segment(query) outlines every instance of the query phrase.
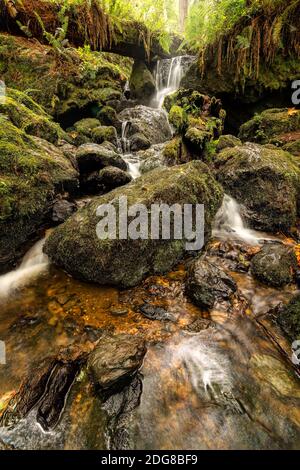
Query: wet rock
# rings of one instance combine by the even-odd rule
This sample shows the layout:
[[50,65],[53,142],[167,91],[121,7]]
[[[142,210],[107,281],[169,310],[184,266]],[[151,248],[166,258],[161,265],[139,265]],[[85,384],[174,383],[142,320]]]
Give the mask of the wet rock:
[[214,161],[217,173],[217,178],[222,184],[227,192],[246,207],[244,215],[253,228],[267,231],[288,230],[295,224],[300,192],[300,170],[295,158],[288,153],[274,147],[270,148],[256,144],[248,143],[244,145],[226,149],[222,151],[214,157]]
[[98,176],[99,180],[99,183],[104,185],[104,186],[107,191],[127,184],[133,179],[130,174],[124,171],[119,168],[111,166],[108,166],[101,170],[100,171]]
[[288,304],[279,308],[276,314],[276,320],[280,325],[287,336],[293,341],[300,338],[300,294],[296,294]]
[[53,428],[57,424],[64,407],[66,396],[79,370],[78,364],[74,363],[63,363],[57,362],[54,367],[47,383],[45,392],[38,407],[37,414],[37,422],[41,425],[43,429],[47,431]]
[[148,150],[139,152],[138,155],[141,161],[139,169],[141,174],[144,174],[156,168],[161,168],[167,166],[163,153],[164,152],[165,144],[159,144],[151,146]]
[[282,136],[289,132],[300,130],[300,110],[294,110],[291,112],[287,107],[282,109],[268,109],[257,115],[252,119],[241,126],[239,136],[241,140],[255,142],[263,144],[270,143],[281,143],[281,136]]
[[102,397],[106,398],[112,394],[120,390],[130,382],[142,364],[146,349],[144,341],[141,337],[134,336],[121,333],[123,334],[112,334],[103,336],[100,340],[95,350],[90,355],[88,361],[88,367],[91,373],[96,386]]
[[99,112],[97,116],[103,126],[112,126],[119,130],[121,129],[121,123],[117,115],[117,113],[116,109],[110,106],[104,106]]
[[241,140],[234,136],[230,135],[224,135],[219,138],[216,150],[219,152],[225,149],[226,148],[231,148],[242,144]]
[[203,308],[212,309],[216,301],[228,300],[237,289],[235,281],[221,269],[210,262],[202,258],[200,258],[192,263],[189,269],[186,282],[186,293],[196,305]]
[[81,174],[87,174],[101,169],[107,166],[114,166],[122,170],[127,171],[127,165],[125,161],[113,150],[113,147],[108,147],[106,143],[101,144],[103,145],[93,144],[87,144],[81,145],[78,149],[76,153],[76,157],[79,169]]
[[130,149],[135,152],[140,150],[144,150],[148,149],[151,145],[151,144],[150,140],[141,133],[135,133],[130,139]]
[[184,330],[190,333],[198,333],[211,327],[213,324],[212,320],[203,318],[198,318],[200,319],[197,319],[190,324],[185,327]]
[[110,450],[129,450],[134,448],[134,443],[130,437],[131,433],[132,415],[135,409],[139,406],[143,388],[142,387],[142,377],[138,372],[128,385],[124,387],[122,391],[109,397],[103,406],[108,416],[108,429],[110,437]]
[[114,316],[118,317],[127,315],[128,313],[128,309],[126,307],[122,306],[112,306],[110,309],[110,313]]
[[170,127],[166,113],[163,110],[151,108],[141,105],[130,109],[126,109],[120,113],[119,118],[123,121],[129,121],[130,123],[127,136],[129,140],[136,134],[143,135],[152,145],[161,143],[169,140],[172,136]]
[[268,285],[276,287],[280,287],[292,282],[297,265],[297,259],[294,251],[292,248],[276,243],[272,243],[264,246],[260,252],[253,257],[251,264],[251,270],[253,275],[260,281]]
[[52,211],[52,220],[55,222],[61,223],[65,221],[71,214],[75,212],[77,208],[76,204],[68,201],[64,199],[60,200],[58,200],[54,205]]
[[154,78],[152,74],[144,62],[136,60],[133,66],[132,72],[129,83],[131,95],[132,98],[136,99],[140,102],[145,104],[149,103],[155,92],[156,87]]
[[148,304],[143,304],[139,309],[140,312],[146,317],[151,320],[168,321],[173,321],[173,323],[176,319],[172,313],[168,312],[165,308],[154,305]]
[[150,238],[133,240],[113,239],[100,240],[97,235],[96,229],[99,219],[96,214],[99,205],[111,203],[118,210],[120,197],[125,195],[128,199],[128,206],[137,203],[144,204],[149,210],[153,203],[182,204],[194,202],[205,204],[205,236],[209,236],[213,219],[222,201],[223,191],[214,179],[208,167],[201,162],[192,162],[188,164],[170,168],[153,170],[130,184],[116,189],[111,193],[96,198],[78,211],[62,225],[55,229],[46,242],[45,251],[55,263],[63,267],[70,273],[83,279],[105,284],[127,287],[134,286],[149,274],[168,272],[182,257],[186,251],[186,240],[176,240],[172,235],[173,231],[172,226],[170,240],[154,240]]

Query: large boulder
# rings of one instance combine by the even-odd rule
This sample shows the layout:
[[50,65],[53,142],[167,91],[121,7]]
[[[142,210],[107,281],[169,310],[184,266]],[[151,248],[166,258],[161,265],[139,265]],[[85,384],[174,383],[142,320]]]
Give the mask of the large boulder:
[[149,103],[155,92],[156,87],[154,78],[152,74],[144,62],[140,61],[135,61],[129,83],[130,87],[131,97],[140,101],[141,102],[146,104]]
[[99,182],[104,186],[106,191],[108,191],[127,184],[133,179],[129,173],[124,171],[119,168],[111,166],[108,166],[99,171]]
[[197,306],[208,309],[213,308],[215,302],[229,299],[237,289],[235,281],[222,269],[210,262],[202,258],[194,261],[189,269],[186,282],[186,293]]
[[45,245],[45,251],[55,263],[61,266],[76,277],[97,283],[127,287],[136,285],[148,274],[168,272],[182,257],[186,249],[186,239],[178,240],[174,238],[171,224],[171,239],[165,240],[137,239],[119,239],[117,230],[116,239],[99,239],[96,232],[96,228],[100,218],[96,213],[99,206],[105,204],[111,204],[116,210],[120,206],[119,198],[123,196],[127,199],[128,208],[136,203],[145,205],[149,211],[152,204],[205,204],[205,235],[210,236],[212,223],[215,215],[222,202],[223,192],[206,165],[201,162],[192,162],[188,164],[170,168],[153,170],[125,187],[119,188],[103,196],[96,198],[75,214],[62,225],[53,231]]
[[142,364],[146,349],[144,340],[140,337],[122,333],[123,334],[107,334],[101,338],[96,348],[90,355],[88,361],[88,367],[92,375],[95,384],[99,392],[106,398],[113,393],[122,389],[134,376]]
[[78,174],[72,163],[59,148],[41,138],[29,136],[22,130],[17,128],[7,117],[0,115],[0,255],[0,271],[9,268],[24,252],[24,246],[27,241],[36,236],[36,231],[51,219],[51,209],[56,200],[57,194],[67,192],[71,195],[76,195],[79,185]]
[[217,154],[214,158],[218,180],[222,183],[227,192],[245,206],[245,215],[251,226],[257,229],[269,231],[288,230],[296,222],[297,208],[299,201],[300,179],[300,171],[295,157],[286,152],[275,147],[262,146],[257,144],[248,143],[244,145],[226,149]]
[[297,265],[297,260],[294,249],[277,243],[264,245],[261,251],[254,256],[251,263],[251,269],[253,276],[263,283],[275,287],[280,287],[292,282]]
[[119,117],[123,122],[128,121],[129,123],[127,129],[127,137],[130,142],[134,139],[135,135],[143,136],[149,143],[154,144],[162,143],[170,139],[172,135],[166,112],[160,109],[154,109],[141,105],[130,109],[126,109],[120,113]]
[[287,137],[286,134],[288,134],[296,131],[300,131],[300,110],[284,108],[282,109],[269,109],[264,111],[260,114],[258,114],[252,119],[241,126],[239,136],[241,140],[255,142],[263,144],[270,143],[284,143]]

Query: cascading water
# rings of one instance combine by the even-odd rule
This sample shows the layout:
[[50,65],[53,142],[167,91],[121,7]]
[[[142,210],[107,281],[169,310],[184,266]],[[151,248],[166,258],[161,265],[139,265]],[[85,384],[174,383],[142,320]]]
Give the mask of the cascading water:
[[[157,62],[156,73],[156,83],[157,95],[155,100],[157,108],[162,108],[164,101],[165,97],[170,94],[174,92],[179,88],[183,73],[182,60],[182,56],[178,56],[171,59]],[[166,72],[165,65],[167,62],[169,66],[168,68],[167,81],[166,78]]]
[[43,252],[43,246],[45,242],[45,237],[43,239],[37,242],[27,253],[24,257],[20,266],[16,269],[4,275],[0,276],[0,299],[6,297],[14,290],[22,286],[26,285],[26,283],[36,276],[40,275],[44,271],[47,269],[48,264],[48,260],[47,256]]
[[127,137],[128,132],[130,125],[130,121],[122,121],[121,133],[120,148],[123,154],[123,158],[126,162],[128,166],[128,171],[134,180],[140,176],[139,166],[140,168],[140,161],[137,156],[130,152],[130,141]]
[[213,232],[213,236],[223,239],[234,239],[243,241],[250,245],[260,245],[264,240],[269,240],[272,238],[265,237],[264,234],[250,229],[246,227],[241,215],[241,206],[233,198],[226,194],[224,197],[223,203],[216,216]]

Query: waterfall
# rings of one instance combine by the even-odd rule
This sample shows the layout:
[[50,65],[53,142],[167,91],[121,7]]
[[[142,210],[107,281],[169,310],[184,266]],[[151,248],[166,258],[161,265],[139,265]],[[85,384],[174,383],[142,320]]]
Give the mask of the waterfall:
[[179,56],[171,59],[161,60],[157,62],[156,70],[155,74],[157,94],[155,100],[156,107],[161,108],[163,107],[164,100],[166,96],[178,90],[183,75],[183,71],[182,60],[183,56]]
[[36,276],[40,275],[44,271],[45,271],[48,265],[48,260],[47,256],[43,252],[43,246],[46,238],[44,238],[38,242],[27,252],[18,268],[4,275],[0,276],[0,298],[3,298],[7,296],[14,290],[24,285]]
[[213,235],[218,238],[225,239],[234,239],[243,241],[248,244],[253,245],[257,245],[261,243],[265,240],[270,240],[270,238],[265,238],[263,234],[254,230],[252,230],[246,227],[241,215],[241,206],[233,198],[228,195],[225,195],[222,205],[217,214],[215,220]]
[[127,133],[129,128],[130,122],[128,121],[124,121],[123,123],[122,121],[121,138],[121,142],[122,152],[125,154],[130,153],[130,142],[127,138]]

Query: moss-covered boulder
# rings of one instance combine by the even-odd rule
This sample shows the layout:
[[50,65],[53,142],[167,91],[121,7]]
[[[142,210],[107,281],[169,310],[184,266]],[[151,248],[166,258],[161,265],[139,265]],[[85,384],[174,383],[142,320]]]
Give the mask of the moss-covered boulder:
[[26,39],[0,33],[0,74],[7,86],[28,92],[34,100],[45,108],[48,113],[56,117],[67,127],[71,126],[80,114],[96,116],[102,107],[112,100],[121,98],[124,86],[130,75],[132,66],[132,59],[112,54],[92,52],[87,48],[79,49],[66,48],[63,54],[58,54],[54,48]]
[[118,117],[117,112],[112,106],[107,105],[100,109],[100,110],[98,114],[97,113],[97,117],[100,121],[102,125],[107,126],[112,126],[119,130],[120,128],[121,130],[121,123]]
[[251,269],[253,276],[263,283],[275,287],[281,287],[292,282],[297,264],[297,259],[294,251],[292,248],[276,243],[268,244],[263,247],[261,251],[254,256],[251,263]]
[[[179,204],[188,203],[192,204],[201,203],[205,205],[205,225],[206,235],[210,235],[213,219],[222,201],[223,193],[222,188],[215,180],[207,166],[200,162],[192,162],[188,164],[166,169],[157,169],[150,172],[124,187],[116,189],[104,196],[96,198],[59,227],[53,231],[45,245],[45,252],[49,255],[53,262],[61,266],[74,276],[101,284],[105,284],[129,287],[137,284],[148,274],[168,272],[185,254],[186,240],[176,240],[172,234],[172,226],[170,240],[165,240],[137,239],[119,239],[117,230],[115,239],[98,239],[96,227],[101,219],[96,213],[99,206],[105,204],[111,204],[118,211],[121,197],[127,197],[128,208],[137,203],[145,205],[149,209],[154,203]],[[129,221],[133,221],[134,217],[129,217]]]
[[154,78],[152,74],[144,62],[140,61],[135,61],[132,71],[129,84],[132,98],[136,99],[140,102],[144,104],[149,103],[155,92],[156,87]]
[[[292,141],[288,143],[287,143],[282,147],[283,149],[284,150],[290,153],[295,156],[300,157],[300,139],[298,140]],[[299,133],[299,138],[300,136],[300,131]]]
[[17,128],[6,116],[0,114],[0,270],[8,269],[23,253],[25,243],[36,235],[36,231],[48,221],[51,214],[51,209],[57,194],[67,192],[73,195],[78,191],[78,174],[71,162],[62,151],[50,143],[37,137],[30,136],[22,130]]
[[123,186],[131,182],[132,178],[130,174],[119,168],[111,166],[108,166],[99,171],[99,182],[104,185],[105,191],[109,191],[118,187]]
[[92,130],[100,126],[101,124],[99,120],[95,118],[84,118],[74,123],[74,130],[79,134],[90,139],[92,138]]
[[242,125],[240,129],[239,138],[244,141],[250,141],[263,144],[270,143],[282,144],[286,138],[286,134],[296,131],[300,131],[300,110],[284,108],[282,109],[269,109],[264,111],[260,114],[257,114],[254,118]]
[[52,118],[36,103],[26,94],[17,90],[10,88],[6,88],[6,95],[0,102],[0,113],[7,116],[14,125],[28,134],[38,137],[40,137],[52,143],[56,144],[60,138],[61,139],[70,140],[68,136],[57,123],[53,122]]
[[194,90],[181,88],[176,92],[166,97],[164,104],[169,114],[169,119],[177,134],[181,135],[195,157],[199,158],[205,156],[206,150],[212,141],[216,140],[222,133],[226,114],[221,105],[221,101],[215,98],[211,98]]
[[244,145],[226,149],[215,155],[214,160],[218,179],[222,184],[227,192],[245,206],[245,216],[252,227],[261,230],[271,231],[288,230],[295,224],[299,205],[300,177],[300,171],[295,157],[284,151],[273,146],[269,147],[248,143]]

